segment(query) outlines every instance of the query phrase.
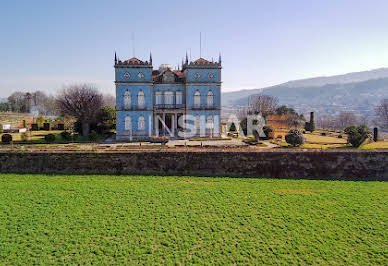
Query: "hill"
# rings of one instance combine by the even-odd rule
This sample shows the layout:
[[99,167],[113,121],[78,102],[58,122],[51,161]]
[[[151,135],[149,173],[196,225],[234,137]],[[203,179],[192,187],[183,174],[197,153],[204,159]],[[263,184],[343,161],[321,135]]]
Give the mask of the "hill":
[[261,93],[278,97],[281,104],[285,104],[303,113],[307,113],[313,111],[323,114],[334,114],[343,111],[352,111],[356,113],[369,116],[374,114],[374,106],[378,104],[381,98],[388,97],[388,68],[383,68],[370,71],[360,72],[328,77],[321,77],[287,82],[282,84],[266,88],[258,89],[237,91],[223,94],[223,106],[231,108],[236,108],[247,105],[249,96]]

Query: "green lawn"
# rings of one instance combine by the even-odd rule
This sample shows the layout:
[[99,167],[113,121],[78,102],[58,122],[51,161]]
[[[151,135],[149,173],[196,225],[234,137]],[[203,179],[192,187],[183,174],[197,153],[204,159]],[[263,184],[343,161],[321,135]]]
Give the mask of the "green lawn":
[[0,177],[0,264],[111,264],[115,263],[126,264],[142,263],[151,264],[244,264],[248,263],[261,264],[317,264],[388,264],[387,228],[388,204],[388,182],[323,181],[297,180],[167,177],[118,176],[55,176],[33,175],[2,175]]

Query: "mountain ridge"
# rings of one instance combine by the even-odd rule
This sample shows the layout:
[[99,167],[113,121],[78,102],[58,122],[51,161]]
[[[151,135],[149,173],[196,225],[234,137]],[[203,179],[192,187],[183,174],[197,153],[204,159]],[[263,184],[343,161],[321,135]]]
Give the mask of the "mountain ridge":
[[374,107],[382,97],[388,97],[388,68],[380,68],[372,70],[348,73],[347,74],[325,77],[319,77],[290,81],[280,84],[264,88],[223,93],[222,96],[222,106],[228,108],[238,108],[247,105],[249,97],[256,94],[266,94],[278,97],[280,104],[284,104],[294,108],[300,112],[307,113],[310,111],[317,111],[323,114],[333,114],[342,111],[351,111],[363,115],[374,115]]

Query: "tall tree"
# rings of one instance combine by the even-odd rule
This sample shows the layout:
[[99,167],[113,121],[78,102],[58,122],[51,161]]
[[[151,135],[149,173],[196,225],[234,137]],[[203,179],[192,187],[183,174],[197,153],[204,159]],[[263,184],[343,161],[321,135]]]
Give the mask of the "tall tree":
[[8,97],[8,101],[11,107],[11,110],[14,112],[21,112],[25,113],[30,111],[29,110],[27,95],[28,94],[18,91],[13,93]]
[[382,130],[387,131],[388,131],[388,99],[382,99],[380,105],[376,107],[376,114],[377,116],[376,123]]
[[64,115],[75,116],[82,125],[82,132],[84,137],[89,136],[90,126],[91,123],[95,122],[102,107],[103,103],[103,97],[93,85],[89,84],[81,84],[69,86],[63,89],[56,98],[59,111]]

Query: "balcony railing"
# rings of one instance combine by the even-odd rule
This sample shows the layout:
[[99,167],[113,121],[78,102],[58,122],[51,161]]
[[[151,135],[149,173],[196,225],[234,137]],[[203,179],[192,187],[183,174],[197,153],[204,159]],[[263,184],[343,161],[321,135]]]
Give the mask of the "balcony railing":
[[193,104],[192,109],[198,110],[200,109],[205,110],[203,109],[207,110],[211,110],[218,109],[217,106],[213,105],[194,105]]
[[119,111],[129,111],[144,110],[148,110],[150,109],[146,106],[130,106],[132,107],[125,106],[121,106],[123,107],[116,107],[116,110]]
[[185,106],[185,104],[155,104],[154,107],[154,109],[175,109],[184,108]]

